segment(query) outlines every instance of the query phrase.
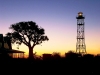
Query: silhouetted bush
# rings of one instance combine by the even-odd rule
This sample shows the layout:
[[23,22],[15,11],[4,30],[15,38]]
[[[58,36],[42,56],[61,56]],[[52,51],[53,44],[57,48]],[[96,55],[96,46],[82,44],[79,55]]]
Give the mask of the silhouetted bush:
[[[43,70],[47,72],[46,70],[48,70],[48,74],[49,72],[54,74],[55,70],[57,70],[56,74],[59,74],[60,72],[64,72],[65,69],[65,74],[66,74],[70,75],[74,73],[74,75],[84,74],[84,75],[88,74],[89,75],[97,75],[97,73],[99,73],[98,69],[100,66],[100,56],[98,55],[95,56],[91,54],[86,54],[82,56],[81,54],[78,54],[74,52],[69,51],[71,52],[66,53],[66,57],[61,57],[59,53],[56,52],[52,54],[44,54],[44,56],[42,60],[41,61],[41,57],[40,56],[36,56],[36,59],[32,60],[26,59],[25,58],[21,59],[16,59],[12,58],[12,59],[4,58],[8,60],[7,61],[6,62],[1,59],[0,62],[1,60],[0,65],[2,62],[2,65],[4,64],[5,66],[5,64],[10,66],[13,65],[13,67],[18,67],[22,68],[22,66],[25,66],[29,68],[24,68],[22,69],[27,69],[27,70],[31,68],[35,68],[35,70],[37,69],[39,73],[42,69]],[[11,66],[10,68],[12,68]]]
[[52,57],[54,59],[60,59],[61,57],[60,53],[56,52],[53,52]]
[[82,56],[81,55],[76,53],[72,51],[67,52],[69,53],[65,53],[66,60],[67,59],[79,59],[77,58]]

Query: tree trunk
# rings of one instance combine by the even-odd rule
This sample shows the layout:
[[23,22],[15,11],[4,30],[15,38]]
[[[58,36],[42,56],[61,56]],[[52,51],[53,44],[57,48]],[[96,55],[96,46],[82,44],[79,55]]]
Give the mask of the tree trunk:
[[29,59],[33,59],[33,48],[31,47],[29,47]]

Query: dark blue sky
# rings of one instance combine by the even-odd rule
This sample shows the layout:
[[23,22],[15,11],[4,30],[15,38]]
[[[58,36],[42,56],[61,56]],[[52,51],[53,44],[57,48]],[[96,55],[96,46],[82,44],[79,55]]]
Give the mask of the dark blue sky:
[[[91,49],[93,54],[93,50],[97,51],[97,53],[99,49],[100,51],[100,46],[99,48],[100,42],[100,0],[0,0],[0,33],[2,33],[4,34],[8,32],[9,31],[8,28],[11,24],[22,21],[30,21],[30,20],[34,21],[40,26],[44,28],[45,28],[46,33],[50,39],[50,41],[45,43],[42,47],[42,50],[46,51],[48,50],[52,50],[49,52],[56,51],[61,51],[61,49],[63,49],[63,52],[71,49],[74,50],[75,50],[76,44],[76,31],[77,26],[76,17],[78,12],[82,11],[85,17],[86,17],[85,22],[85,29],[86,43],[88,51],[91,51]],[[41,47],[37,47],[36,49],[40,49]],[[48,47],[51,45],[51,48]],[[61,44],[64,43],[64,45]],[[93,48],[90,47],[94,46],[93,47]],[[45,45],[46,43],[46,47]],[[62,46],[63,48],[61,48]]]

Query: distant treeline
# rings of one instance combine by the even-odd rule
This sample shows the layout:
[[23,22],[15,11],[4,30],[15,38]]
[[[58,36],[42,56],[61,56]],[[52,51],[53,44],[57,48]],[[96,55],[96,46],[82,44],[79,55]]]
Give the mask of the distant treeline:
[[53,56],[47,55],[45,55],[44,58],[40,57],[34,57],[34,59],[22,58],[18,59],[10,58],[10,57],[3,59],[5,58],[1,58],[0,63],[1,65],[0,66],[4,65],[2,66],[5,66],[6,65],[8,69],[9,66],[12,70],[13,68],[15,69],[17,68],[19,70],[34,70],[29,72],[32,74],[37,73],[45,74],[43,73],[51,73],[51,75],[56,74],[62,73],[61,75],[63,75],[63,72],[66,75],[73,75],[71,74],[78,75],[100,75],[99,69],[100,67],[100,55],[97,55],[95,56],[91,54],[87,54],[83,55],[72,52],[67,52],[69,53],[66,53],[65,57],[61,57],[59,53],[55,53],[51,55]]

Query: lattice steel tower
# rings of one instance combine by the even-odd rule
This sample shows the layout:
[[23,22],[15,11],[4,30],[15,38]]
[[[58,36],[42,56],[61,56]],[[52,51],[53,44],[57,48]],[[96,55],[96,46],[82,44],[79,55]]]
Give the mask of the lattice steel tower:
[[77,22],[77,39],[76,48],[76,52],[80,54],[86,54],[86,48],[85,41],[84,28],[84,23],[85,25],[84,21],[85,17],[84,17],[82,12],[79,12],[77,18],[76,16]]

